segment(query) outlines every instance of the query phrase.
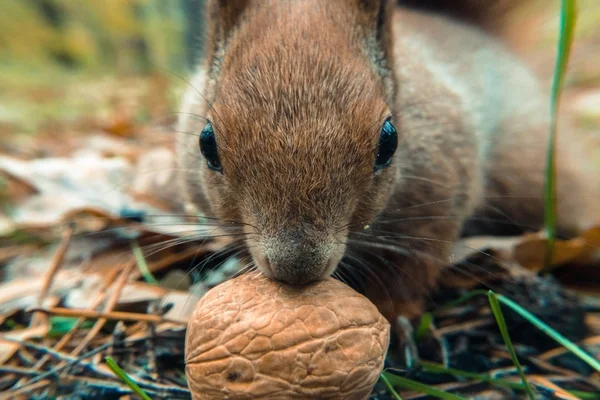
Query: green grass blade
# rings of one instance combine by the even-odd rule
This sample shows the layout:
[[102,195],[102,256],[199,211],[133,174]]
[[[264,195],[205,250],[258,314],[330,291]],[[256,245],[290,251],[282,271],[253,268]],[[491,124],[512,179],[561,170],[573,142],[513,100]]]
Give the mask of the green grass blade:
[[[421,361],[419,364],[423,371],[427,373],[451,375],[457,377],[471,379],[476,381],[485,382],[497,387],[507,388],[517,390],[525,390],[525,386],[521,383],[517,383],[503,378],[494,378],[488,374],[471,372],[443,366],[444,365],[425,361]],[[582,400],[595,399],[600,399],[600,392],[590,392],[575,390],[567,390],[568,392]]]
[[519,305],[511,300],[501,295],[496,295],[497,299],[503,304],[509,307],[524,318],[533,325],[567,349],[591,366],[597,371],[600,372],[600,362],[588,354],[571,341],[566,338]]
[[388,391],[392,396],[395,400],[403,400],[401,396],[397,393],[387,378],[386,379],[385,373],[380,374],[380,378],[386,387]]
[[140,270],[145,281],[152,284],[158,285],[158,281],[154,277],[149,269],[142,252],[137,242],[138,241],[133,241],[131,247],[132,245],[132,250],[136,259],[137,266]]
[[600,392],[587,392],[576,390],[570,390],[566,391],[568,392],[574,396],[575,396],[582,400],[596,400],[600,399]]
[[384,372],[382,375],[387,379],[390,384],[399,386],[419,393],[423,393],[444,400],[467,400],[460,396],[451,393],[445,392],[436,388],[413,380]]
[[105,361],[114,374],[124,382],[128,386],[138,395],[144,400],[151,400],[151,398],[131,379],[125,371],[120,368],[113,358],[108,356],[109,357],[105,357]]
[[433,316],[431,313],[427,312],[422,315],[422,316],[419,323],[414,335],[415,341],[419,342],[421,340],[427,335],[427,333],[430,329],[431,324],[433,320]]
[[509,335],[505,320],[501,310],[500,304],[496,295],[491,289],[488,293],[488,297],[493,313],[495,317],[504,341],[510,354],[514,364],[517,369],[529,398],[535,400],[535,397],[531,388],[527,382],[526,378],[517,356]]
[[419,365],[423,370],[424,372],[438,374],[447,374],[456,377],[466,378],[489,383],[496,386],[519,390],[525,390],[525,386],[521,383],[517,383],[501,378],[495,378],[487,374],[471,372],[447,367],[440,364],[425,361],[421,361]]
[[[61,336],[65,334],[73,328],[78,322],[79,318],[75,317],[66,317],[54,316],[50,318],[50,330],[47,335],[51,337],[56,337]],[[86,321],[79,327],[82,329],[90,328],[95,323],[91,321]]]
[[548,239],[547,244],[545,262],[545,270],[548,270],[552,259],[554,243],[556,238],[556,171],[555,156],[556,146],[557,124],[560,94],[570,53],[574,30],[576,23],[576,0],[561,0],[560,24],[559,39],[555,66],[550,104],[550,135],[546,154],[545,183],[544,193],[545,197],[545,209],[544,222],[546,234]]
[[[502,295],[496,295],[498,301],[512,309],[533,325],[584,361],[600,373],[600,362],[588,354],[583,350],[529,312],[516,303]],[[488,294],[482,290],[474,290],[447,304],[458,305],[463,303],[474,297],[485,294]],[[447,305],[445,305],[437,309],[442,310],[447,308]]]

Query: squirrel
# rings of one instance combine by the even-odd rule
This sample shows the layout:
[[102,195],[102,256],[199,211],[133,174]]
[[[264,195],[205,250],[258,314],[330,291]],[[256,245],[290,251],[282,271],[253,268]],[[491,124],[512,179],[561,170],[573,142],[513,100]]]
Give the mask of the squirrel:
[[[253,266],[269,278],[298,285],[333,276],[346,280],[372,300],[388,319],[419,316],[444,267],[449,265],[452,246],[461,235],[483,232],[534,231],[544,226],[544,173],[549,130],[549,98],[532,73],[504,42],[500,32],[505,12],[522,1],[518,0],[491,2],[476,0],[399,0],[208,0],[205,8],[206,30],[204,59],[183,99],[177,144],[181,191],[190,210],[218,220],[221,232],[242,247]],[[581,171],[581,158],[571,139],[559,137],[557,165],[557,223],[560,234],[573,235],[587,225],[598,208],[589,193],[590,177]]]

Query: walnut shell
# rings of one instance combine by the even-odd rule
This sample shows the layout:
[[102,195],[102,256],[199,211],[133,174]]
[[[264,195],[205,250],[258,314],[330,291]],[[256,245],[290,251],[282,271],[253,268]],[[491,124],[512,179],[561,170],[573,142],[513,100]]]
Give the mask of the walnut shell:
[[389,323],[369,300],[342,283],[333,279],[302,286],[287,286],[254,274],[247,274],[228,281],[210,290],[198,303],[189,324],[186,339],[186,374],[193,399],[367,399],[382,369],[389,341]]

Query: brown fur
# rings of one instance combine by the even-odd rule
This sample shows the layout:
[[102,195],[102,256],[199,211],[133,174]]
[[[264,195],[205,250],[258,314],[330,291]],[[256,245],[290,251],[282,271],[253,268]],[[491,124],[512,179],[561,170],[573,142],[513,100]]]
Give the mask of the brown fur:
[[[247,249],[263,274],[295,284],[323,278],[333,273],[340,260],[366,283],[361,288],[390,319],[400,313],[411,316],[419,312],[424,298],[435,284],[440,270],[448,261],[451,246],[471,216],[503,218],[533,229],[541,227],[544,153],[547,128],[546,99],[526,69],[492,37],[475,27],[469,27],[432,14],[395,8],[393,2],[380,0],[209,0],[208,48],[203,71],[198,73],[186,98],[183,111],[208,118],[213,123],[224,174],[209,170],[200,153],[197,135],[207,121],[184,114],[179,125],[183,133],[177,145],[182,169],[182,189],[192,208],[222,220],[244,223]],[[561,200],[560,226],[571,233],[589,218],[591,203],[585,201],[585,180],[568,159],[558,178]],[[382,122],[391,115],[401,139],[392,165],[374,174],[373,165]],[[560,157],[571,157],[564,148]]]

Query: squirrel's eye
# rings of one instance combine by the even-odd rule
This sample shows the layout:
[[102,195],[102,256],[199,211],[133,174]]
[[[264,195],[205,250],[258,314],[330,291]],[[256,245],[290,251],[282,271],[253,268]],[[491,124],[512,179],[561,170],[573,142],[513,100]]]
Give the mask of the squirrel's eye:
[[398,143],[397,133],[396,129],[389,118],[384,123],[381,130],[374,169],[377,171],[390,165]]
[[209,169],[222,173],[222,168],[218,152],[216,140],[212,125],[209,121],[201,132],[199,141],[201,153],[205,157]]

